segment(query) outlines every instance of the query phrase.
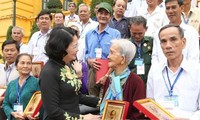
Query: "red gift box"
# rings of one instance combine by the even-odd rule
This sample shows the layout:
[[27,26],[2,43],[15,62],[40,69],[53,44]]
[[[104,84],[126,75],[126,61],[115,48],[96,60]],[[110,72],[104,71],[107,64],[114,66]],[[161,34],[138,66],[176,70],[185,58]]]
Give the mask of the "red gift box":
[[104,76],[105,76],[105,75],[107,72],[109,68],[108,67],[108,60],[106,59],[97,59],[97,61],[101,63],[101,65],[100,70],[96,71],[96,82],[99,81],[100,78]]

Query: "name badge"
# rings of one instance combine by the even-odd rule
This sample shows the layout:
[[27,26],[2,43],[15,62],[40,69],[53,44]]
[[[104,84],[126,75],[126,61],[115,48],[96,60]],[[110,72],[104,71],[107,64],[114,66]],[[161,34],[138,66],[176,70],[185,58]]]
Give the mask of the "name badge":
[[166,109],[170,109],[168,110],[175,108],[173,107],[178,107],[179,105],[178,99],[178,95],[174,95],[170,96],[164,96],[164,98]]
[[145,65],[143,63],[142,65],[138,66],[140,65],[137,65],[137,73],[138,75],[142,75],[145,74]]
[[138,66],[142,66],[144,61],[144,59],[140,58],[136,58],[134,64],[134,65]]
[[22,116],[23,112],[23,105],[18,103],[14,103],[13,109],[15,112],[19,112]]
[[96,58],[101,58],[102,56],[102,48],[95,48]]

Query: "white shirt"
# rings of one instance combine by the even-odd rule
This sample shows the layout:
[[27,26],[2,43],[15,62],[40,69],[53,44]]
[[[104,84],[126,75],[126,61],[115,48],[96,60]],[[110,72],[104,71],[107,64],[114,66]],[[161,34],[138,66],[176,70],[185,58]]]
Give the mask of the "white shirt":
[[85,24],[81,23],[83,22],[79,22],[77,23],[79,30],[80,28],[80,37],[78,41],[78,46],[77,59],[81,61],[84,61],[85,63],[84,57],[85,59],[85,40],[86,34],[88,31],[93,29],[97,27],[98,26],[98,22],[92,20],[92,19],[88,19],[90,20]]
[[135,5],[130,3],[132,2],[128,2],[127,5],[127,9],[125,11],[124,16],[127,17],[133,17],[137,15],[137,10],[135,6],[133,6]]
[[131,5],[132,7],[132,5],[135,6],[135,7],[137,11],[137,13],[142,10],[147,9],[148,5],[147,6],[146,0],[132,0]]
[[[193,120],[196,119],[200,119],[200,67],[199,63],[193,61],[189,61],[185,58],[184,58],[181,64],[179,69],[174,73],[169,69],[166,61],[163,63],[154,64],[152,65],[148,75],[147,86],[147,91],[146,89],[147,96],[148,98],[152,98],[153,99],[157,102],[161,104],[161,106],[165,106],[165,104],[163,104],[164,98],[164,96],[170,95],[169,94],[167,87],[168,86],[169,88],[169,84],[166,71],[166,66],[168,69],[169,77],[171,84],[173,84],[176,77],[180,69],[183,68],[183,71],[173,88],[173,95],[178,95],[178,99],[179,105],[174,111],[170,111],[177,117],[185,118],[189,118]],[[165,83],[166,80],[166,85]]]
[[20,53],[27,53],[27,45],[22,43],[20,45]]
[[158,5],[161,9],[165,10],[166,6],[165,8],[165,2],[164,1]]
[[[192,27],[182,22],[180,25],[184,32],[184,36],[186,39],[186,45],[184,49],[183,50],[183,55],[187,58],[185,59],[191,60],[195,60],[193,61],[199,62],[199,36],[197,31]],[[167,60],[166,59],[166,58],[162,50],[160,45],[160,41],[158,37],[158,34],[159,30],[158,30],[155,35],[154,38],[153,44],[152,59],[152,64],[157,63],[163,61]]]
[[197,0],[192,0],[191,3],[192,6],[195,7],[197,6]]
[[49,35],[51,31],[51,28],[46,34],[42,34],[41,31],[39,31],[33,34],[29,42],[28,41],[28,46],[27,53],[31,55],[34,55],[33,60],[33,62],[39,61],[43,61],[45,63],[47,62],[48,58],[45,54],[46,53],[44,48],[46,44],[48,39],[49,39]]
[[151,36],[153,37],[156,31],[157,30],[163,26],[169,23],[168,17],[167,16],[164,10],[157,6],[154,11],[150,14],[147,10],[148,9],[145,9],[138,13],[138,15],[140,15],[147,19],[147,26],[148,28],[145,34],[145,36]]
[[18,76],[19,78],[19,74],[17,70],[16,69],[15,63],[11,64],[8,68],[5,68],[6,65],[2,65],[4,66],[0,67],[0,86],[4,86],[8,85],[9,82],[17,78]]
[[65,21],[64,25],[68,27],[69,26],[71,26],[71,23],[75,22],[79,22],[80,20],[78,15],[75,14],[72,16],[69,15],[65,16]]

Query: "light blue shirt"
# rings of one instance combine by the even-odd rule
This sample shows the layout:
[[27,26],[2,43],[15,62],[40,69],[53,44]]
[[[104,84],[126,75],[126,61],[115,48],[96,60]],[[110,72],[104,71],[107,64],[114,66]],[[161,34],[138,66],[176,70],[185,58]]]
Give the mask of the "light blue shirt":
[[86,42],[85,55],[85,59],[87,60],[89,58],[93,59],[97,57],[96,56],[95,49],[98,48],[102,48],[102,57],[100,58],[105,59],[107,59],[108,53],[109,55],[109,51],[111,44],[111,40],[119,38],[121,38],[121,35],[119,31],[108,26],[100,33],[98,31],[98,27],[97,27],[94,29],[87,32],[85,42]]

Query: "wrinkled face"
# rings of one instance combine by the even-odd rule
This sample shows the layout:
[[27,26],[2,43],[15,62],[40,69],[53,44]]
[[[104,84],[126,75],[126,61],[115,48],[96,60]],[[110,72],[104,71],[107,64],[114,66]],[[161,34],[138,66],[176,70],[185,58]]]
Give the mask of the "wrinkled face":
[[3,51],[2,50],[3,56],[4,58],[7,63],[10,64],[14,63],[18,54],[20,53],[18,52],[15,44],[7,44],[9,45],[5,45]]
[[21,32],[22,31],[18,28],[14,29],[12,31],[12,38],[19,43],[21,43],[23,35]]
[[63,61],[66,63],[68,63],[76,59],[76,57],[78,50],[78,40],[77,36],[74,36],[73,39],[73,41],[71,42],[66,50],[68,54],[63,58]]
[[60,24],[58,25],[63,24],[64,24],[64,19],[62,13],[56,13],[55,16],[55,24]]
[[74,4],[69,4],[68,10],[72,13],[76,12],[76,8]]
[[140,25],[136,24],[132,24],[130,28],[130,32],[133,39],[137,42],[141,42],[144,37],[145,33],[147,29],[145,28],[144,28],[143,24],[138,24]]
[[40,29],[43,30],[48,30],[50,28],[51,24],[51,20],[48,14],[43,14],[45,15],[40,16],[37,23]]
[[19,73],[19,75],[29,75],[32,69],[32,62],[30,57],[25,55],[23,57],[22,55],[19,59],[19,61],[17,65],[16,66],[17,69]]
[[174,0],[175,1],[171,1],[165,4],[166,8],[166,11],[165,11],[167,15],[169,20],[170,20],[170,23],[176,23],[176,22],[181,20],[181,18],[182,6],[181,8],[178,4],[178,1]]
[[86,23],[89,19],[91,14],[87,6],[81,6],[79,9],[79,13],[78,14],[81,22],[82,21],[86,21]]
[[97,13],[97,17],[99,24],[106,24],[104,25],[108,24],[111,18],[110,12],[109,14],[105,9],[100,9]]
[[114,71],[117,67],[118,66],[124,63],[124,56],[122,56],[120,52],[121,48],[116,44],[112,44],[110,48],[110,51],[108,57],[108,62],[109,60],[108,65],[109,67],[114,69]]
[[160,32],[160,44],[164,54],[168,60],[173,60],[178,58],[182,56],[182,51],[185,46],[185,42],[186,42],[185,38],[181,38],[179,34],[178,29],[175,27],[169,27],[171,28],[167,28]]
[[126,8],[126,4],[125,1],[121,0],[117,0],[115,6],[113,8],[114,14],[116,14],[122,16],[123,16]]

